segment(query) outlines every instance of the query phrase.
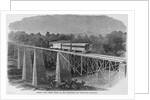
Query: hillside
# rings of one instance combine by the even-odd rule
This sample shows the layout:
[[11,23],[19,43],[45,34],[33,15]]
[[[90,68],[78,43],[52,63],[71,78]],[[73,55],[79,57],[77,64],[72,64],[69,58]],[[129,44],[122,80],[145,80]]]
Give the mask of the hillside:
[[126,27],[123,22],[120,21],[112,18],[105,15],[96,16],[92,16],[86,15],[87,16],[75,15],[41,15],[43,16],[39,16],[29,17],[25,18],[20,21],[18,21],[11,23],[9,27],[10,27],[11,30],[20,30],[25,31],[28,33],[34,33],[41,32],[41,34],[45,34],[48,30],[51,33],[55,33],[55,34],[59,33],[68,34],[72,33],[77,35],[78,34],[85,34],[89,35],[93,34],[94,35],[98,35],[100,34],[105,35],[112,32],[113,31],[119,31],[119,30],[124,32],[126,31]]

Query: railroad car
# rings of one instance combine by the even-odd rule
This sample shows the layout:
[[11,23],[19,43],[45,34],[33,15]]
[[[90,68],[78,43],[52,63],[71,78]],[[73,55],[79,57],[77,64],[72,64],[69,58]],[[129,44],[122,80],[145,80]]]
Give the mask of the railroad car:
[[65,50],[78,52],[87,53],[92,51],[92,45],[88,43],[58,43],[50,42],[49,44],[50,48],[55,49]]

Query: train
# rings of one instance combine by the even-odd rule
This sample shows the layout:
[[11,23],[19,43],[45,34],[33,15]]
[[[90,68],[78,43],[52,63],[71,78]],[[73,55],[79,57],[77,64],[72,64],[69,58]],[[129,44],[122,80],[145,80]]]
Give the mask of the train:
[[64,43],[50,42],[49,45],[51,49],[55,49],[64,50],[75,52],[80,52],[85,53],[92,52],[92,44],[86,43]]

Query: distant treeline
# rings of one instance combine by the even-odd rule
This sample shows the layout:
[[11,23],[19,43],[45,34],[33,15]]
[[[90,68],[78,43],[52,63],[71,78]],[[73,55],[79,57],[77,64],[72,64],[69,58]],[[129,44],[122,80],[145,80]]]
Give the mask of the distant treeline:
[[127,34],[126,32],[118,31],[114,31],[110,33],[105,36],[99,35],[100,36],[90,35],[91,36],[85,35],[84,36],[77,34],[79,35],[69,34],[56,34],[48,32],[47,31],[45,35],[43,35],[40,33],[35,33],[27,34],[26,32],[22,31],[15,31],[17,32],[11,31],[9,34],[9,40],[20,43],[42,47],[49,48],[49,42],[64,42],[81,43],[89,43],[93,45],[93,49],[92,52],[95,53],[108,55],[117,56],[124,56],[124,55],[126,51],[126,38]]

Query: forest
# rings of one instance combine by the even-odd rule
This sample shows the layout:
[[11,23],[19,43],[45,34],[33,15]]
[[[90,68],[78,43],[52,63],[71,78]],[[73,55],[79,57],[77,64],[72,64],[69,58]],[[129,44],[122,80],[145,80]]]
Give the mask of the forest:
[[89,43],[93,45],[92,52],[92,53],[108,55],[115,56],[124,57],[126,52],[126,40],[127,34],[126,32],[118,31],[114,31],[104,36],[100,34],[98,35],[100,36],[90,35],[86,35],[82,36],[82,34],[74,35],[76,34],[70,34],[56,33],[46,32],[45,35],[43,35],[40,33],[41,32],[28,34],[24,31],[11,31],[8,36],[10,41],[16,42],[22,44],[31,45],[40,47],[49,48],[49,42],[61,42],[78,43]]

